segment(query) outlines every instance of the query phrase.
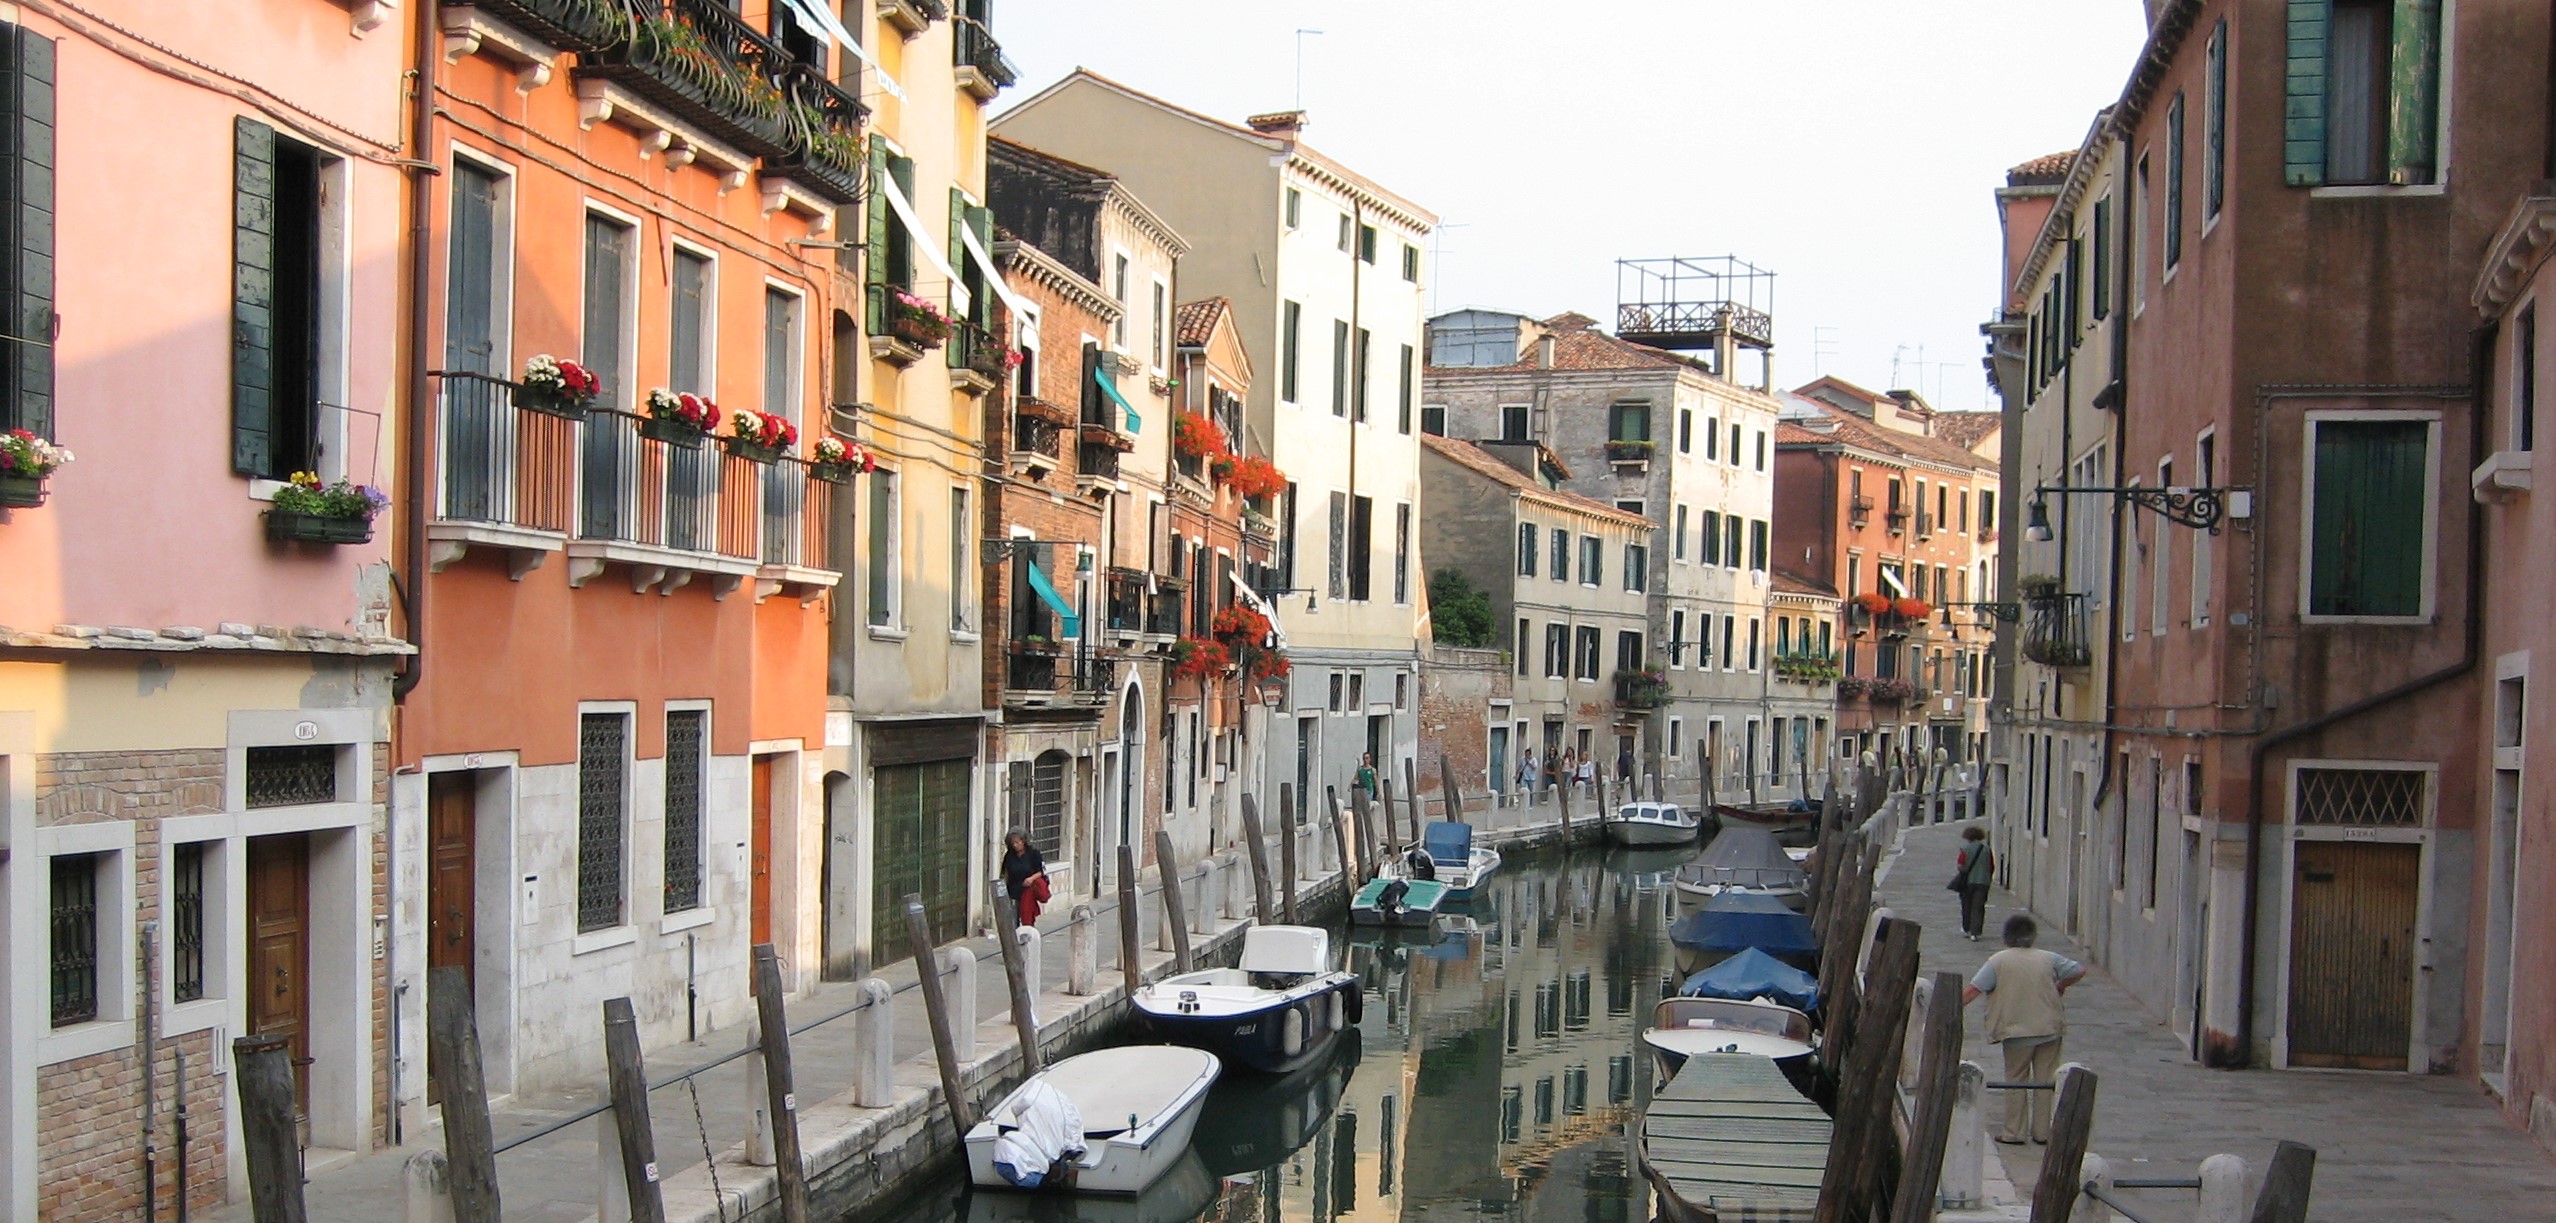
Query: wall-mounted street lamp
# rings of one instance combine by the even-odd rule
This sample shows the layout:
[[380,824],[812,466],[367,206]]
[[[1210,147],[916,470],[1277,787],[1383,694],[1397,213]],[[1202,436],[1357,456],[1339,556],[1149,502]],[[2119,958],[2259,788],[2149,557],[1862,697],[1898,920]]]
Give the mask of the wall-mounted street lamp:
[[2076,495],[2105,495],[2153,511],[2172,523],[2217,534],[2225,517],[2249,518],[2252,491],[2244,489],[2198,488],[2180,486],[2152,487],[2097,487],[2038,486],[2028,507],[2025,537],[2033,542],[2046,542],[2054,538],[2044,498],[2051,494]]
[[2023,609],[2018,602],[1958,602],[1940,604],[1943,622],[1948,627],[1954,627],[1950,612],[1955,608],[1965,608],[1994,620],[2006,623],[2019,623]]

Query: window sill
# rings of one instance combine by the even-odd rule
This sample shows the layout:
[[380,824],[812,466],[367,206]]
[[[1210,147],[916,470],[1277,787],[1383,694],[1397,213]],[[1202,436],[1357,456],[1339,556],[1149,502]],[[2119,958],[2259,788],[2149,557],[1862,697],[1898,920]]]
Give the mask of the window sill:
[[278,491],[288,486],[287,482],[255,477],[251,477],[248,482],[248,495],[251,500],[271,503]]
[[2435,617],[2429,614],[2413,616],[2367,616],[2303,615],[2299,618],[2302,625],[2314,627],[2412,627],[2427,626],[2435,623]]
[[953,643],[971,645],[980,643],[982,639],[982,634],[974,630],[953,628],[950,634],[950,639]]
[[2400,185],[2379,183],[2375,184],[2346,184],[2314,186],[2307,190],[2311,199],[2328,198],[2337,199],[2408,197],[2432,197],[2445,195],[2446,184],[2441,183]]
[[716,919],[716,910],[707,904],[665,915],[659,925],[659,934],[663,936],[677,934],[711,924]]
[[[36,1038],[36,1062],[39,1067],[75,1060],[129,1047],[134,1043],[134,1023],[128,1018],[101,1018],[50,1030]],[[103,991],[108,983],[101,978],[100,986]],[[101,968],[106,967],[107,961],[102,959]]]
[[902,642],[908,639],[910,633],[904,628],[885,625],[869,625],[866,630],[869,637],[875,640],[898,642]]
[[572,956],[582,956],[634,944],[639,936],[636,927],[624,924],[574,936],[571,949]]

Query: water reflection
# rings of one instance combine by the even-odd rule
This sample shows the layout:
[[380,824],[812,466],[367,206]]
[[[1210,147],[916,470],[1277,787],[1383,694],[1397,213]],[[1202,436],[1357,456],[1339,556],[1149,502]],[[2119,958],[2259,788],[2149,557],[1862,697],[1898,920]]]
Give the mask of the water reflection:
[[1630,1159],[1624,1123],[1647,1102],[1652,1079],[1641,1068],[1639,1035],[1653,1002],[1674,989],[1668,873],[1693,852],[1689,849],[1519,855],[1432,938],[1413,932],[1358,932],[1349,943],[1350,964],[1370,993],[1360,1028],[1341,1037],[1332,1056],[1283,1079],[1228,1073],[1208,1101],[1188,1160],[1139,1199],[1114,1201],[968,1192],[956,1177],[889,1217],[894,1223],[1046,1223],[1065,1220],[1204,1221],[1499,1219],[1626,1223],[1651,1217],[1648,1191]]

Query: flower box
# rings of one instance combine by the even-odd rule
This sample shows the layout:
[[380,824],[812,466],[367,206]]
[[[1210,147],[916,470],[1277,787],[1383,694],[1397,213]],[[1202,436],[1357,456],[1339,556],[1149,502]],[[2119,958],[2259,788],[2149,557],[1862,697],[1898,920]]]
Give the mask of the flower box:
[[887,320],[886,329],[891,336],[910,345],[927,350],[938,348],[944,341],[946,329],[927,320],[911,316],[896,316]]
[[587,415],[587,402],[537,386],[525,385],[517,387],[514,397],[515,406],[523,410],[571,420],[582,419]]
[[641,420],[638,425],[638,432],[644,438],[687,449],[700,449],[706,434],[702,429],[679,419],[651,417]]
[[720,440],[727,453],[761,464],[771,464],[777,462],[782,454],[781,447],[736,437],[725,437]]
[[1111,425],[1087,422],[1080,425],[1080,442],[1086,445],[1105,447],[1115,452],[1124,453],[1132,451],[1135,443],[1133,438],[1121,433]]
[[580,364],[543,353],[529,359],[514,397],[518,408],[569,419],[581,418],[602,389],[599,377]]
[[846,462],[825,463],[827,462],[811,463],[809,470],[810,477],[819,481],[836,485],[844,485],[849,483],[854,470],[851,464]]
[[0,476],[0,508],[38,508],[45,502],[47,495],[46,478],[42,476]]
[[1654,453],[1654,443],[1648,440],[1610,440],[1604,445],[1607,456],[1612,462],[1629,462],[1646,461],[1652,458]]
[[367,543],[371,538],[371,522],[369,518],[353,518],[312,514],[269,508],[264,514],[267,538],[280,542],[300,542],[336,545]]

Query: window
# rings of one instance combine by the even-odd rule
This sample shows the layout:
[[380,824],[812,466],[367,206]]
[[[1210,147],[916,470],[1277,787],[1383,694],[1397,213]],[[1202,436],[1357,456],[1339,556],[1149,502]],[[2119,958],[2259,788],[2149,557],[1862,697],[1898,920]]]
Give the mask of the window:
[[1419,426],[1422,433],[1433,436],[1446,436],[1447,430],[1446,422],[1447,408],[1443,405],[1425,405],[1420,409]]
[[765,358],[763,411],[795,422],[800,414],[796,409],[799,400],[798,377],[801,368],[800,327],[801,300],[797,295],[774,288],[767,288],[765,298],[764,354]]
[[1596,681],[1599,677],[1601,654],[1601,632],[1596,626],[1578,626],[1575,636],[1575,657],[1574,678],[1583,681]]
[[867,474],[870,495],[867,515],[869,566],[868,595],[868,625],[875,627],[892,627],[898,623],[901,597],[901,532],[899,528],[899,502],[896,494],[897,476],[893,471],[879,470]]
[[2515,347],[2515,364],[2511,405],[2513,448],[2525,452],[2534,449],[2534,429],[2536,374],[2536,340],[2535,307],[2534,302],[2519,313],[2513,331]]
[[1412,433],[1414,400],[1416,388],[1416,353],[1413,345],[1400,345],[1398,363],[1397,431],[1406,435]]
[[1744,520],[1735,515],[1725,517],[1725,563],[1732,568],[1739,568],[1742,563],[1742,536]]
[[2440,36],[2438,5],[2398,5],[2389,0],[2333,0],[2330,6],[2293,3],[2290,7],[2285,137],[2285,180],[2294,185],[2394,183],[2405,184],[2436,182],[2434,154]]
[[[502,349],[506,331],[508,278],[499,270],[511,266],[511,221],[507,188],[501,173],[458,156],[453,160],[448,243],[446,342],[445,369],[500,376],[507,361]],[[8,426],[6,403],[0,403],[0,427]],[[6,249],[17,249],[19,241],[9,241]]]
[[1681,504],[1674,507],[1673,542],[1672,540],[1673,560],[1682,561],[1687,560],[1689,508],[1685,505]]
[[54,436],[54,191],[56,43],[21,26],[10,24],[0,27],[0,65],[5,65],[6,96],[0,96],[0,139],[7,140],[7,172],[0,175],[0,343],[11,349],[13,359],[0,363],[0,430],[22,428],[48,439]]
[[2144,255],[2146,238],[2145,229],[2150,210],[2151,182],[2148,156],[2144,151],[2138,159],[2135,171],[2131,218],[2125,246],[2130,286],[2130,304],[2134,315],[2144,307],[2146,281]]
[[1691,453],[1692,449],[1694,417],[1692,408],[1680,408],[1678,418],[1677,441],[1679,453]]
[[1301,190],[1291,187],[1284,191],[1284,224],[1286,228],[1292,230],[1300,227],[1301,222],[1302,200]]
[[1378,232],[1375,226],[1362,224],[1358,228],[1358,257],[1360,261],[1373,266],[1377,262]]
[[1299,377],[1301,361],[1301,302],[1285,301],[1282,307],[1282,349],[1280,399],[1291,404],[1299,402]]
[[1602,543],[1595,536],[1580,536],[1580,581],[1585,586],[1596,587],[1602,580],[1603,558]]
[[2308,610],[2310,616],[2411,617],[2422,615],[2429,560],[2427,545],[2430,422],[2423,419],[2313,419]]
[[1736,468],[1741,462],[1741,450],[1742,426],[1735,422],[1729,426],[1728,437],[1728,462]]
[[203,999],[206,992],[206,865],[208,850],[206,842],[179,843],[171,850],[168,913],[170,956],[170,985],[172,1001],[181,1003]]
[[1636,498],[1617,498],[1614,503],[1616,509],[1638,517],[1645,517],[1647,513],[1644,500]]
[[1753,467],[1756,472],[1763,472],[1767,470],[1767,435],[1765,431],[1759,430],[1753,433],[1754,447],[1754,456]]
[[1548,678],[1568,678],[1569,627],[1561,623],[1549,623],[1546,628],[1545,662],[1544,675]]
[[1705,453],[1708,461],[1718,461],[1720,454],[1720,429],[1718,418],[1707,418],[1704,429]]
[[1352,248],[1354,222],[1348,214],[1344,213],[1338,217],[1337,226],[1336,249],[1343,253],[1349,253]]
[[[886,310],[892,290],[914,287],[914,250],[912,233],[894,216],[886,191],[872,191],[866,218],[867,232],[864,270],[867,332],[874,335],[885,330]],[[915,199],[915,163],[879,142],[874,143],[870,171],[873,182],[892,182],[908,201]]]
[[[581,359],[602,383],[598,407],[625,408],[634,403],[636,306],[631,286],[636,277],[636,233],[633,226],[596,212],[585,218]],[[581,478],[584,489],[580,528],[588,537],[615,538],[629,528],[616,487],[631,476],[618,429],[582,429]]]
[[580,718],[579,761],[579,819],[577,853],[577,898],[578,932],[583,933],[624,924],[624,827],[627,811],[625,761],[628,745],[628,716],[620,713],[583,713]]
[[[974,572],[973,541],[976,531],[972,510],[970,490],[966,487],[953,485],[950,493],[947,574],[964,575]],[[957,633],[974,632],[972,593],[975,583],[967,580],[951,580],[950,585],[950,628]]]
[[1760,669],[1760,658],[1762,621],[1758,618],[1752,617],[1748,624],[1746,669],[1753,672]]
[[1131,260],[1125,253],[1114,253],[1112,261],[1111,295],[1120,309],[1110,325],[1113,347],[1124,350],[1127,343],[1127,319],[1130,312],[1129,304]]
[[1531,650],[1530,634],[1531,628],[1530,622],[1524,618],[1516,620],[1516,630],[1513,642],[1515,673],[1520,676],[1529,675],[1529,662]]
[[2108,316],[2112,292],[2111,249],[2112,234],[2111,199],[2107,196],[2094,201],[2091,231],[2091,304],[2093,320],[2100,321]]
[[1152,283],[1150,360],[1153,368],[1159,370],[1168,368],[1170,362],[1168,344],[1168,287],[1160,279]]
[[1033,761],[1012,761],[1008,768],[1013,804],[1013,825],[1023,830],[1031,845],[1044,855],[1061,856],[1063,852],[1067,773],[1071,758],[1065,751],[1051,750],[1042,753]]
[[58,1028],[93,1021],[100,1017],[99,891],[106,854],[61,854],[50,858],[49,920],[50,928],[51,1026]]
[[1625,544],[1624,578],[1624,589],[1628,591],[1644,591],[1647,587],[1647,546],[1637,543]]
[[1416,247],[1408,243],[1403,243],[1401,250],[1401,261],[1402,279],[1407,282],[1416,284],[1419,277],[1420,253]]
[[1616,667],[1618,671],[1633,671],[1643,669],[1645,663],[1643,635],[1636,631],[1618,631],[1617,636]]
[[1410,604],[1410,567],[1412,506],[1407,503],[1397,503],[1395,509],[1394,600],[1397,605]]
[[2164,215],[2163,250],[2164,268],[2171,270],[2178,266],[2181,249],[2185,175],[2184,120],[2184,95],[2178,92],[2171,101],[2166,114],[2167,133],[2167,192]]
[[1348,413],[1350,364],[1350,325],[1344,320],[1335,320],[1333,332],[1332,355],[1331,409],[1333,415],[1345,417]]
[[1352,391],[1353,419],[1362,424],[1369,419],[1369,396],[1371,381],[1372,332],[1360,327],[1356,332],[1355,358],[1352,372],[1353,386]]
[[1299,533],[1299,489],[1291,480],[1286,486],[1281,505],[1279,553],[1279,584],[1281,588],[1295,588],[1297,584],[1297,545]]
[[1702,512],[1700,537],[1701,551],[1701,563],[1708,565],[1718,565],[1722,563],[1722,515],[1717,511],[1708,509]]
[[1729,670],[1734,667],[1736,656],[1734,648],[1735,641],[1737,616],[1725,614],[1722,618],[1721,650],[1724,669]]
[[1714,616],[1710,611],[1699,613],[1696,660],[1697,669],[1710,669],[1714,660],[1713,638]]
[[1567,582],[1570,578],[1570,534],[1565,528],[1555,527],[1550,532],[1550,547],[1551,576],[1553,580]]
[[2224,197],[2227,79],[2226,22],[2223,17],[2214,28],[2205,51],[2204,219],[2214,220],[2220,213]]
[[1328,586],[1330,597],[1337,601],[1348,597],[1348,496],[1341,492],[1333,492],[1329,495],[1328,566]]
[[1646,442],[1651,440],[1650,421],[1650,404],[1642,401],[1619,401],[1610,406],[1608,437],[1610,441],[1635,441]]
[[1668,721],[1668,740],[1667,755],[1672,761],[1684,755],[1683,718],[1671,717]]
[[[2150,614],[2152,634],[2163,634],[2168,626],[2171,550],[2176,532],[2161,525],[2156,531],[2152,559],[2151,609]],[[2160,462],[2157,478],[2160,489],[2174,487],[2174,470],[2171,458]]]
[[1501,440],[1509,442],[1520,442],[1528,440],[1530,404],[1503,404],[1501,408]]
[[1329,675],[1327,711],[1337,714],[1344,711],[1346,681],[1343,673],[1335,671]]
[[1751,520],[1749,524],[1750,534],[1750,553],[1749,568],[1763,572],[1768,568],[1769,536],[1769,524],[1764,520]]
[[253,746],[246,749],[244,787],[247,806],[253,809],[337,802],[338,798],[337,774],[339,750],[336,745]]
[[1535,524],[1521,524],[1518,528],[1517,559],[1517,574],[1523,577],[1534,577],[1538,571],[1537,552],[1539,529]]
[[1671,610],[1669,621],[1670,629],[1670,639],[1668,643],[1669,662],[1670,668],[1681,669],[1685,666],[1683,657],[1687,623],[1687,613],[1683,608]]
[[[713,339],[714,313],[713,264],[708,256],[678,246],[673,257],[669,357],[669,388],[677,392],[707,394],[713,391],[714,346]],[[765,409],[771,411],[770,375],[777,356],[770,351],[771,337],[767,335],[767,389]]]
[[664,840],[664,912],[675,913],[702,906],[702,822],[707,711],[697,709],[677,709],[666,713]]
[[[320,470],[327,451],[323,414],[344,412],[330,372],[341,353],[339,295],[325,250],[334,242],[345,193],[335,187],[337,160],[254,119],[235,118],[235,147],[232,327],[232,459],[234,471],[251,477],[282,481],[295,472]],[[23,249],[16,255],[27,284],[51,285],[51,276],[27,261]],[[38,213],[25,206],[10,221],[22,243]],[[593,367],[603,377],[607,396],[620,389],[620,364]],[[18,36],[22,58],[40,40]],[[11,323],[16,330],[33,330],[31,319]],[[21,178],[52,178],[50,169]],[[23,386],[18,409],[28,405]]]
[[1367,601],[1371,596],[1371,565],[1374,548],[1373,541],[1372,498],[1363,496],[1350,497],[1349,550],[1347,559],[1349,589],[1348,598],[1354,601]]

